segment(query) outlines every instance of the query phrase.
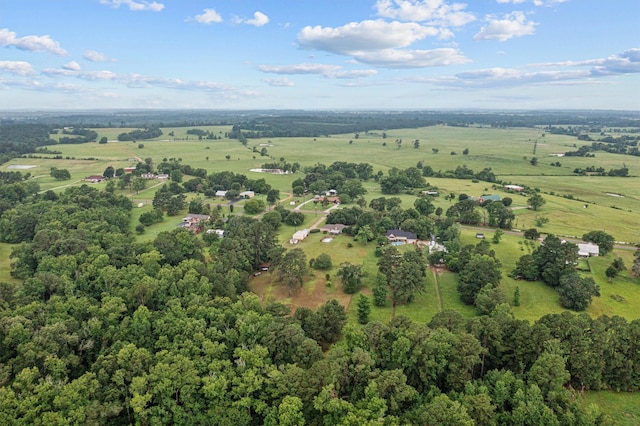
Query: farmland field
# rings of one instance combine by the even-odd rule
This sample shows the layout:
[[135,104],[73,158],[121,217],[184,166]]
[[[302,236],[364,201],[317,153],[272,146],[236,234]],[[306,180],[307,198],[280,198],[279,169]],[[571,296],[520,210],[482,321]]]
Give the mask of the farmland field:
[[[55,145],[48,148],[62,154],[38,154],[25,158],[16,158],[3,165],[4,170],[13,165],[36,166],[28,170],[43,190],[61,190],[70,185],[80,185],[85,176],[102,173],[107,166],[130,167],[148,157],[155,163],[174,157],[195,168],[204,168],[210,173],[226,170],[246,175],[251,179],[263,178],[281,193],[281,203],[290,210],[307,199],[290,197],[291,184],[299,175],[275,175],[250,172],[264,163],[284,158],[289,163],[299,162],[302,167],[337,161],[370,163],[375,171],[417,166],[418,161],[442,173],[463,164],[475,171],[490,167],[498,178],[506,182],[538,188],[547,203],[537,211],[527,209],[527,198],[518,194],[508,194],[499,186],[486,182],[461,179],[427,177],[430,187],[437,188],[441,196],[434,199],[434,205],[445,210],[454,202],[444,199],[446,194],[477,196],[493,193],[513,198],[514,228],[523,229],[535,227],[536,218],[543,217],[549,220],[538,230],[567,237],[578,237],[592,230],[602,230],[614,236],[617,241],[640,243],[640,158],[599,152],[594,158],[552,156],[573,149],[583,143],[570,136],[547,134],[536,128],[513,128],[501,129],[478,126],[458,127],[440,125],[429,127],[326,136],[314,138],[285,138],[249,139],[246,146],[225,137],[231,126],[208,126],[201,129],[213,132],[219,139],[200,139],[185,132],[190,128],[163,128],[163,135],[155,140],[135,142],[117,142],[117,135],[130,129],[95,129],[100,137],[107,136],[108,144]],[[562,311],[555,292],[540,283],[522,283],[507,277],[518,257],[526,252],[521,237],[506,235],[500,244],[493,246],[504,265],[501,285],[510,296],[519,285],[523,304],[513,310],[517,316],[533,320],[546,313]],[[640,299],[631,279],[624,274],[613,283],[607,283],[603,272],[610,262],[610,256],[594,261],[593,276],[601,286],[603,295],[588,308],[591,314],[621,314],[628,318],[636,318],[640,310],[635,301]],[[355,243],[353,248],[347,248],[348,236],[340,236],[331,243],[320,243],[321,234],[313,234],[302,246],[310,259],[329,251],[334,261],[333,276],[341,262],[362,263],[366,272],[365,287],[371,289],[377,270],[373,247]],[[474,309],[459,304],[455,287],[455,275],[446,272],[437,274],[442,307],[462,310],[465,315],[474,315]],[[438,309],[432,275],[426,283],[427,292],[415,301],[425,309],[413,310],[408,307],[407,315],[426,321]],[[607,169],[627,166],[630,178],[574,175],[573,169],[595,164]],[[142,203],[142,208],[134,209],[131,230],[135,228],[139,215],[148,210],[155,191],[158,187],[156,183],[139,193],[123,190],[135,204]],[[152,226],[137,238],[150,242],[159,232],[174,229],[180,217],[166,217],[163,222]],[[297,228],[310,227],[323,217],[322,207],[307,204],[303,209],[306,221]],[[70,170],[72,180],[58,182],[48,175],[51,166]],[[366,201],[383,196],[377,183],[372,180],[364,183]],[[296,229],[283,224],[279,237],[286,243]],[[404,208],[411,207],[416,194],[398,194]],[[463,244],[475,243],[473,230],[462,234]],[[384,308],[375,308],[371,316],[382,319],[388,316]],[[618,250],[616,254],[631,262],[631,252]],[[213,199],[202,199],[213,206],[224,202]],[[623,296],[625,303],[611,299],[611,294]],[[535,154],[539,162],[535,167],[529,161]],[[8,279],[8,267],[0,271]],[[561,167],[551,166],[554,161],[561,161]],[[243,212],[239,203],[235,214]],[[266,147],[266,157],[259,154]]]

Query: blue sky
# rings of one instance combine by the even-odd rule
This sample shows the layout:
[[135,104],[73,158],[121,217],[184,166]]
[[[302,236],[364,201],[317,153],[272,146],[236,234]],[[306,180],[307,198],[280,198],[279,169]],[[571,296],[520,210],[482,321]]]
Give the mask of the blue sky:
[[0,110],[147,108],[170,109],[463,109],[640,109],[640,0],[470,0],[463,2],[444,0],[105,0],[0,0]]

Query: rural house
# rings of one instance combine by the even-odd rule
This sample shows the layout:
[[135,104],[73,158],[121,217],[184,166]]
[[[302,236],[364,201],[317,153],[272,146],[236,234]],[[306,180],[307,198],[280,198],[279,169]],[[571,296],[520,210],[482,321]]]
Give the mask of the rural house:
[[207,215],[191,214],[189,216],[185,217],[182,221],[178,226],[191,231],[196,232],[200,232],[205,223],[210,220],[210,216]]
[[581,257],[595,257],[599,256],[599,246],[595,244],[591,243],[578,243],[578,255]]
[[390,243],[413,244],[417,243],[417,234],[412,232],[405,231],[397,229],[393,229],[391,230],[387,230],[385,234],[386,237]]
[[100,183],[104,181],[105,179],[105,177],[101,175],[91,175],[93,176],[88,176],[83,179],[84,181],[92,183]]
[[308,229],[304,229],[294,233],[290,241],[291,244],[296,244],[305,239],[310,234],[310,230]]

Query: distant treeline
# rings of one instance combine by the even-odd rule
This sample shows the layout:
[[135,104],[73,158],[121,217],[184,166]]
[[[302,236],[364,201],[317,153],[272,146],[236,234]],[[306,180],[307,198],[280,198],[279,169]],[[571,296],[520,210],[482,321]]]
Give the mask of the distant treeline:
[[134,130],[130,132],[118,134],[118,141],[130,141],[143,140],[155,138],[161,136],[163,133],[160,128],[156,127],[154,128],[140,129]]

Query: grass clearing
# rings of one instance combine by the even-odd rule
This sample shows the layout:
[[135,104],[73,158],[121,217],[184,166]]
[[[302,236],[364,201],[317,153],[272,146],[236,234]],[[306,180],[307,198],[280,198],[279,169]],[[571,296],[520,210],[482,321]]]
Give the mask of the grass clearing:
[[637,426],[640,422],[640,397],[639,393],[627,392],[601,391],[590,391],[581,394],[581,404],[585,407],[592,403],[597,405],[612,418],[614,424],[621,426]]

